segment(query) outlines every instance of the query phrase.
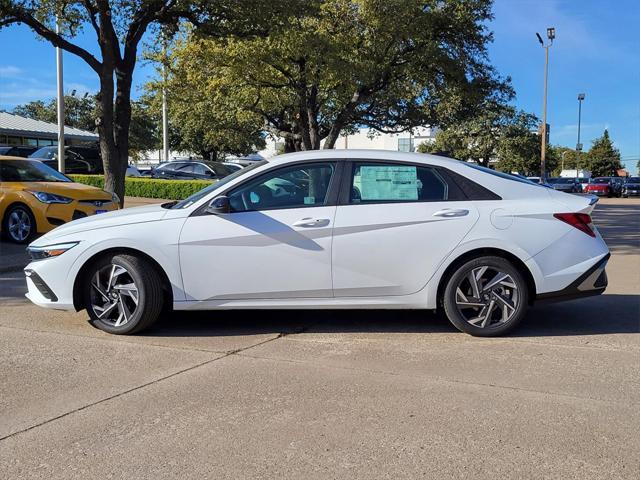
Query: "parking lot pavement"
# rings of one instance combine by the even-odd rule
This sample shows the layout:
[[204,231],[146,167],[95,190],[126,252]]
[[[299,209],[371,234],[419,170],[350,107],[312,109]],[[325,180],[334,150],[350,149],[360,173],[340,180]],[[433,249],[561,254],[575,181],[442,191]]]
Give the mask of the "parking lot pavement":
[[32,306],[21,297],[24,290],[21,274],[0,274],[0,382],[0,477],[5,478],[242,478],[562,478],[639,478],[640,466],[640,200],[601,199],[593,218],[613,251],[608,270],[610,285],[605,295],[567,303],[535,306],[520,329],[509,337],[480,340],[457,332],[444,320],[423,312],[406,311],[340,312],[304,311],[176,313],[165,319],[149,332],[135,337],[111,337],[88,325],[85,313],[48,312]]

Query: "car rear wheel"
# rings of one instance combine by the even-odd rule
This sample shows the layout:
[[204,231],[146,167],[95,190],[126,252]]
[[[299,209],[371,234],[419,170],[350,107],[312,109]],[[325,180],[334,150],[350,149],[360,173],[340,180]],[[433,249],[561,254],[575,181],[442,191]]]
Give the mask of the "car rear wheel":
[[5,237],[12,242],[21,244],[28,243],[35,234],[37,229],[35,218],[29,208],[24,205],[16,205],[9,208],[6,212],[3,221],[2,230]]
[[525,315],[528,302],[528,290],[526,282],[521,273],[506,259],[494,256],[486,256],[468,261],[457,268],[448,279],[444,292],[442,302],[446,316],[456,328],[471,335],[488,337],[505,334],[515,328]]
[[163,308],[163,297],[162,280],[155,267],[143,258],[126,254],[118,254],[101,258],[88,269],[85,279],[84,304],[93,324],[100,329],[113,334],[132,334],[147,328],[157,320]]

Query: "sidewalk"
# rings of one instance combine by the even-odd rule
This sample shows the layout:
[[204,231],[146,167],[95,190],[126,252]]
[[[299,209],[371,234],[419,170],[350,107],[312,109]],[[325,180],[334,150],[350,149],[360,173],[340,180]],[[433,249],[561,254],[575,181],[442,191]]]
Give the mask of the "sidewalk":
[[[20,271],[28,264],[30,260],[26,250],[26,245],[16,244],[0,240],[0,274],[4,273]],[[125,208],[134,207],[166,202],[169,200],[137,197],[125,197]]]

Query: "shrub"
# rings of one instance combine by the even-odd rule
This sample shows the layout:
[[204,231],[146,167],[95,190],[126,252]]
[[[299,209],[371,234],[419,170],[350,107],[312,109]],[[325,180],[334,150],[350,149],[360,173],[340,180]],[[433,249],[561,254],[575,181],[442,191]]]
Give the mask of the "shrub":
[[[210,185],[213,182],[204,180],[168,180],[148,178],[130,177],[125,178],[125,195],[129,196],[167,199],[172,200],[181,200]],[[101,188],[103,188],[104,182],[104,176],[100,175],[66,175],[76,182]]]

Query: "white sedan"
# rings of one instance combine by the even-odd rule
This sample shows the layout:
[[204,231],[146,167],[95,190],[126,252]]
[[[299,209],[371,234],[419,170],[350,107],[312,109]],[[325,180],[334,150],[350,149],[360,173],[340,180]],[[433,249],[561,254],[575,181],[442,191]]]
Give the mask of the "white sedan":
[[33,260],[25,269],[29,300],[45,308],[86,310],[97,327],[115,334],[135,333],[151,325],[165,307],[180,310],[296,308],[300,309],[439,309],[457,328],[472,335],[487,336],[503,334],[521,322],[527,307],[536,301],[568,299],[603,293],[607,284],[605,269],[610,251],[589,218],[596,198],[561,193],[513,176],[443,157],[386,151],[328,150],[282,155],[240,170],[182,201],[122,210],[73,221],[44,235],[28,246]]

